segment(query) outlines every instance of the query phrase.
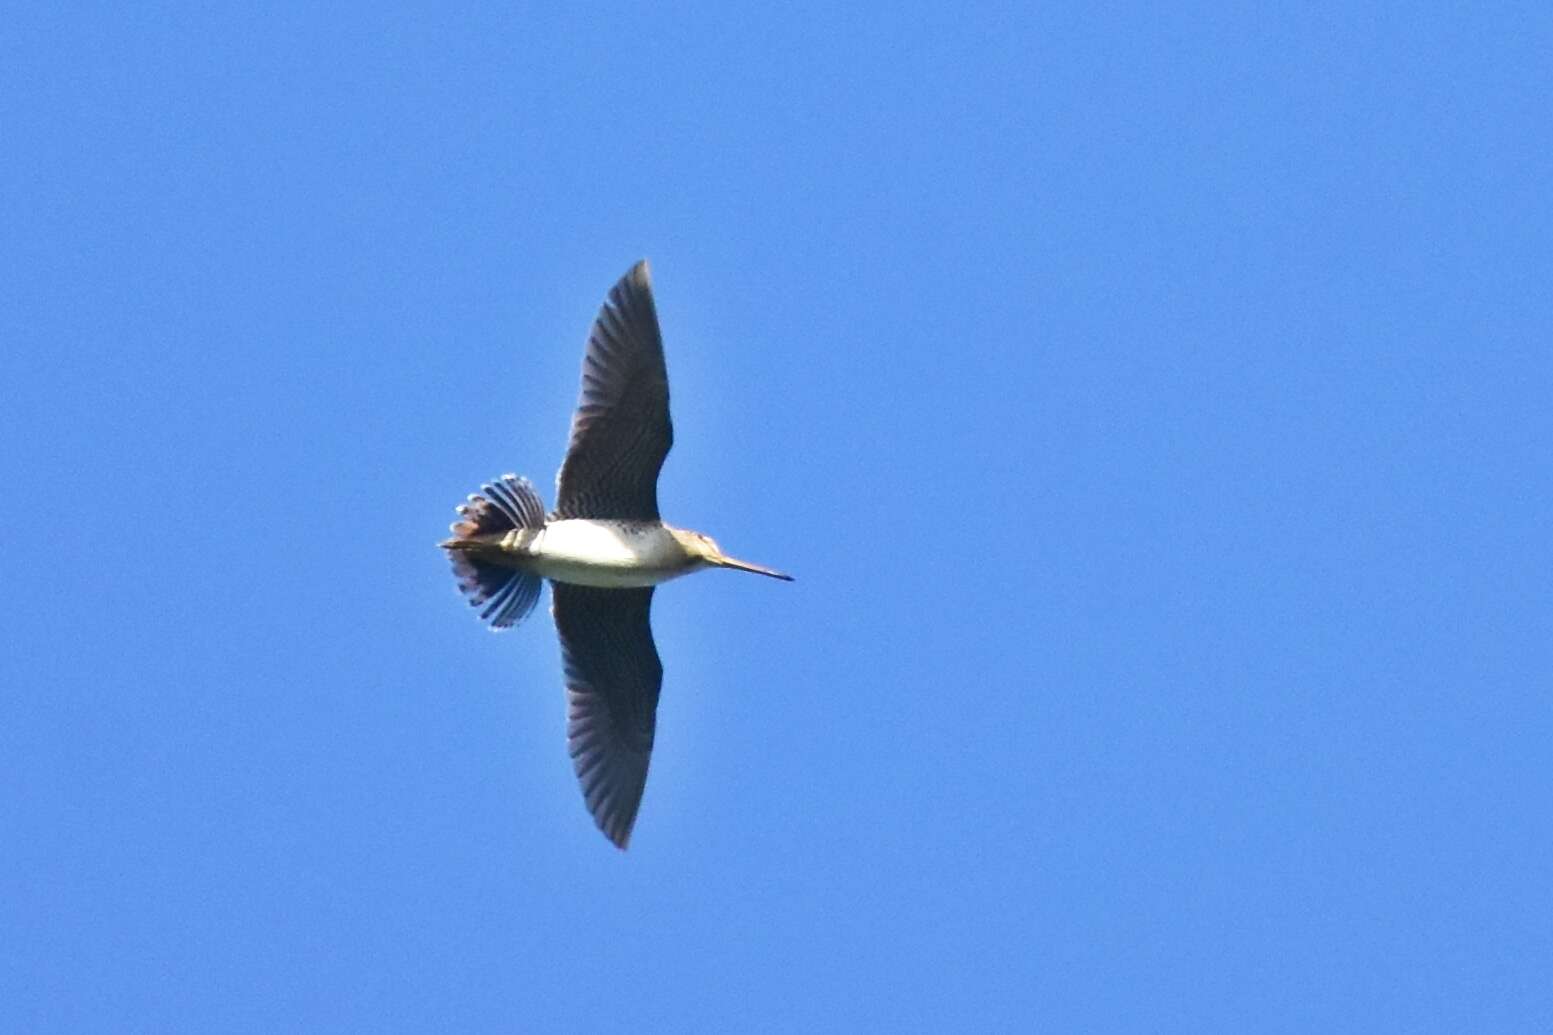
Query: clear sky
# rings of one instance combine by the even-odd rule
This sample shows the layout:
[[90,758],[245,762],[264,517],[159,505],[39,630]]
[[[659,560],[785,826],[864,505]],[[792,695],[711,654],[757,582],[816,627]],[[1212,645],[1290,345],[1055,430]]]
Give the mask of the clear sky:
[[[0,51],[0,1030],[198,1032],[685,1030],[1532,1031],[1553,1027],[1553,593],[1551,16],[1538,6],[1333,4],[1280,13],[1237,5],[881,7],[595,5],[576,15],[367,6],[240,15],[163,9],[10,12]],[[519,630],[492,636],[469,613],[436,546],[463,495],[504,470],[530,475],[551,501],[589,322],[611,283],[641,256],[653,261],[678,437],[659,488],[666,516],[799,581],[707,572],[660,590],[653,618],[666,670],[653,770],[630,852],[612,849],[588,820],[565,749],[560,659],[546,604]]]

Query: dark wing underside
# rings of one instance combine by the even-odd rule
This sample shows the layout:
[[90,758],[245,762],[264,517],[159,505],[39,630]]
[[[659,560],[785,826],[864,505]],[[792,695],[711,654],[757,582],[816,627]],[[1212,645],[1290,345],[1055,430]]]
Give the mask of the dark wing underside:
[[568,748],[590,812],[601,831],[620,848],[626,848],[645,785],[655,729],[655,716],[663,673],[648,622],[653,589],[604,589],[552,582],[553,612],[561,642],[568,700]]
[[563,518],[606,518],[659,521],[656,488],[658,474],[672,443],[665,361],[647,262],[641,261],[615,284],[595,321],[585,352],[580,400],[574,419],[568,451],[559,473],[556,515]]

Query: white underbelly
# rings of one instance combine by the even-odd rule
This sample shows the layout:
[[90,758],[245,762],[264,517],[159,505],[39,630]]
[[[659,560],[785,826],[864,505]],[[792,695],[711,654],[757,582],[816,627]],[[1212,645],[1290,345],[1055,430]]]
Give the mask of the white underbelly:
[[537,574],[557,581],[603,588],[645,587],[655,585],[694,570],[683,548],[662,526],[586,519],[565,519],[549,522],[530,545],[531,557],[528,566]]

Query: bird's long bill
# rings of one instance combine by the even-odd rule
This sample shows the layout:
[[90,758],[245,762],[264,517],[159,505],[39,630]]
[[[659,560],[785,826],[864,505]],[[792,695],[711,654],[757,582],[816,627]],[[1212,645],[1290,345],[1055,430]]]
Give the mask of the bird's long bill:
[[717,566],[753,573],[786,581],[795,581],[793,576],[762,566],[728,557],[721,554],[713,563]]

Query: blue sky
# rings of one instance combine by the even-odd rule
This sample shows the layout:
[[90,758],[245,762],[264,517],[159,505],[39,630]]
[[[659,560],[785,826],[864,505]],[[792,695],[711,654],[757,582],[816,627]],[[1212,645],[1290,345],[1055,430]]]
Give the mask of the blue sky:
[[[580,14],[394,9],[13,13],[0,42],[0,532],[0,1029],[23,1031],[1085,1030],[1541,1030],[1553,1024],[1550,444],[1553,20],[1528,10],[1343,5],[1247,14],[1236,5],[892,8],[599,6]],[[659,489],[667,518],[799,577],[791,586],[717,571],[665,587],[653,612],[666,672],[653,770],[630,853],[611,849],[586,817],[565,751],[559,652],[546,611],[501,637],[479,628],[434,546],[464,493],[511,469],[553,493],[588,324],[612,281],[644,255],[653,262],[678,434]]]

